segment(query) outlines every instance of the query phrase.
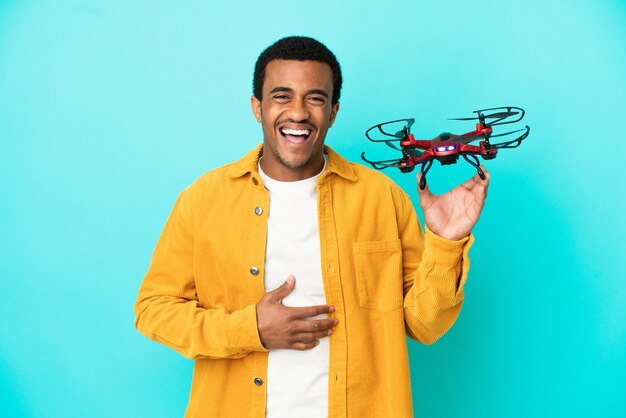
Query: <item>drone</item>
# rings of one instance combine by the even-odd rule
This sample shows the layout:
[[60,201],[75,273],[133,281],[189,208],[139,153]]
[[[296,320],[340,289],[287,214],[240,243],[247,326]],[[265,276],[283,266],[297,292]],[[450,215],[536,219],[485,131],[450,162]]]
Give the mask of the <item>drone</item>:
[[[407,173],[413,171],[416,165],[422,165],[420,169],[422,174],[419,185],[422,190],[426,187],[426,175],[430,169],[435,159],[442,165],[455,164],[460,155],[475,168],[480,178],[485,180],[485,174],[479,164],[478,155],[487,160],[494,159],[499,149],[518,147],[530,132],[530,128],[527,124],[524,128],[494,135],[493,126],[517,123],[523,119],[525,111],[518,107],[508,106],[483,109],[474,111],[475,117],[455,118],[449,120],[465,121],[476,120],[475,130],[460,135],[444,132],[430,140],[415,139],[409,128],[415,123],[415,118],[400,119],[382,123],[373,126],[367,130],[365,134],[368,140],[377,143],[384,143],[393,149],[402,152],[402,157],[397,159],[374,161],[368,160],[363,152],[360,157],[375,169],[380,170],[390,167],[398,167],[402,173]],[[498,137],[509,137],[503,142],[491,143],[490,139]],[[469,145],[476,140],[482,140],[476,145]]]

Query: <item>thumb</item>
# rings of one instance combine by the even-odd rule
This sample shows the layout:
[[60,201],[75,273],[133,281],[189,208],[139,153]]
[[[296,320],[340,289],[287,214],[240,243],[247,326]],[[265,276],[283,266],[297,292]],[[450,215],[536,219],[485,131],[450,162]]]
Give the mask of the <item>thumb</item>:
[[295,276],[289,275],[284,283],[280,286],[272,291],[273,300],[281,304],[283,298],[287,296],[293,291],[295,284]]

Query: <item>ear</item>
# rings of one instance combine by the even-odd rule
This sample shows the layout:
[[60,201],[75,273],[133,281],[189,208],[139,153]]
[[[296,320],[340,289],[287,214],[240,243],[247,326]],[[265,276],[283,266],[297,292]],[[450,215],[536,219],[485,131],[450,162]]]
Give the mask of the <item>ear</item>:
[[258,123],[259,122],[260,123],[262,119],[261,105],[261,101],[258,99],[253,95],[251,97],[251,105],[253,113]]
[[339,109],[339,103],[337,103],[332,106],[329,121],[329,128],[332,127]]

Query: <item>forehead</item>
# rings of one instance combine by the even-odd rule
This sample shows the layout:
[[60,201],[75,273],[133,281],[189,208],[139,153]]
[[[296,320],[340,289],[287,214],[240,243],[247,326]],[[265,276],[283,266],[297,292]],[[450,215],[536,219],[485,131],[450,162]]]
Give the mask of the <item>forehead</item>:
[[268,92],[277,87],[286,87],[296,91],[300,90],[321,89],[331,95],[333,86],[333,77],[332,70],[328,64],[309,60],[305,61],[289,60],[272,60],[267,65],[265,69],[265,75],[263,89],[264,93]]

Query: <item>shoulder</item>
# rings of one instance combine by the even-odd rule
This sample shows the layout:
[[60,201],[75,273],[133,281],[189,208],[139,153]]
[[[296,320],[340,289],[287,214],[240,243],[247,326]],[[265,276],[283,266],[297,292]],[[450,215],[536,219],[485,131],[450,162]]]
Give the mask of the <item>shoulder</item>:
[[246,174],[252,170],[242,170],[242,161],[245,157],[241,160],[232,162],[210,170],[201,175],[182,191],[180,195],[183,205],[197,210],[201,210],[211,204],[218,200],[223,202],[226,199],[235,199],[241,196],[249,182],[244,181],[250,177]]
[[414,211],[413,205],[409,196],[402,188],[385,173],[355,162],[351,162],[340,157],[343,163],[335,164],[335,167],[340,167],[337,172],[343,181],[335,182],[338,192],[352,200],[356,199],[362,202],[368,202],[364,206],[378,210],[388,210],[393,211],[398,214],[400,218],[404,218],[406,214]]
[[356,175],[357,179],[356,183],[361,187],[369,188],[373,192],[383,190],[388,191],[395,199],[408,200],[409,197],[405,191],[393,180],[383,172],[370,168],[358,163],[350,162],[351,165]]
[[213,169],[205,173],[195,180],[187,189],[190,194],[205,194],[213,192],[222,191],[226,189],[232,192],[231,188],[238,184],[242,186],[245,181],[241,181],[250,173],[257,170],[256,169],[261,151],[263,145],[259,145],[238,160]]
[[233,168],[238,162],[232,162],[219,167],[215,168],[206,172],[197,178],[188,188],[194,190],[199,190],[207,188],[211,188],[228,181],[233,178],[231,174]]
[[348,160],[326,145],[325,150],[329,158],[329,165],[328,170],[335,173],[357,187],[366,187],[369,185],[401,190],[399,186],[394,181],[381,171],[375,170],[362,164],[354,162]]
[[387,185],[389,187],[399,187],[391,178],[381,171],[375,170],[371,168],[365,166],[359,163],[349,162],[354,171],[357,177],[357,181],[362,182],[373,182],[377,184],[383,185]]

